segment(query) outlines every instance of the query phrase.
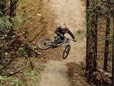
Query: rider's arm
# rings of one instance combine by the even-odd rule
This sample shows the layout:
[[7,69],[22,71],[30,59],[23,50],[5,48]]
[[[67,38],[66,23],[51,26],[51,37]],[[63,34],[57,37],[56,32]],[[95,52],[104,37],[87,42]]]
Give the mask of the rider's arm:
[[72,32],[68,29],[68,34],[70,34],[70,35],[74,40],[75,38],[75,37]]

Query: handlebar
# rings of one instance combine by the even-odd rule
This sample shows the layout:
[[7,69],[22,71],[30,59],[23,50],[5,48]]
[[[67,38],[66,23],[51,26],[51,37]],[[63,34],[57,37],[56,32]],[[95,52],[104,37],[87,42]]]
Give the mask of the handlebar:
[[76,39],[73,39],[65,38],[66,41],[71,41],[76,42]]

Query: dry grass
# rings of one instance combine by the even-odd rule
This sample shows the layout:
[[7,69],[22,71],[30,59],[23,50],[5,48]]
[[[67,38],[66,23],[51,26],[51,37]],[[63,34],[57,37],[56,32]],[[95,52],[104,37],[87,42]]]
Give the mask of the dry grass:
[[17,14],[17,15],[22,16],[27,19],[25,23],[18,28],[19,32],[26,31],[28,31],[27,38],[29,40],[33,42],[35,42],[38,38],[39,37],[43,37],[41,36],[48,35],[50,33],[51,29],[52,27],[53,29],[55,18],[54,14],[53,14],[49,4],[49,2],[45,2],[40,0],[29,0],[29,3],[26,5],[22,4],[24,5],[19,5],[17,11],[18,9]]

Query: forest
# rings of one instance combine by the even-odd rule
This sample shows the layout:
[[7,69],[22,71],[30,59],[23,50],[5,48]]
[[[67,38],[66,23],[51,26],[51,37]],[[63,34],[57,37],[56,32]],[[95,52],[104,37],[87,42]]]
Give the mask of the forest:
[[[114,85],[114,55],[114,1],[112,0],[70,0],[67,4],[66,0],[60,0],[56,1],[52,0],[0,0],[0,86],[110,86]],[[68,51],[68,57],[62,58],[62,54],[64,55],[66,47],[65,44],[56,48],[51,48],[47,50],[43,50],[39,48],[38,43],[42,38],[46,37],[50,38],[54,38],[54,32],[56,27],[63,21],[68,25],[76,38],[77,42],[72,42],[67,46],[71,46],[71,50]],[[71,29],[75,27],[77,29]]]

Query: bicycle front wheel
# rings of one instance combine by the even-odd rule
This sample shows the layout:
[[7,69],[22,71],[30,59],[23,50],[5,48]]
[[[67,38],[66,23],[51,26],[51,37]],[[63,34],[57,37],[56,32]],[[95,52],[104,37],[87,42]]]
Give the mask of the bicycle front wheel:
[[40,40],[39,38],[38,44],[37,44],[40,49],[45,50],[51,48],[50,44],[51,42],[52,41],[48,38],[41,38]]
[[66,59],[68,57],[71,47],[70,45],[66,45],[63,53],[63,59]]

